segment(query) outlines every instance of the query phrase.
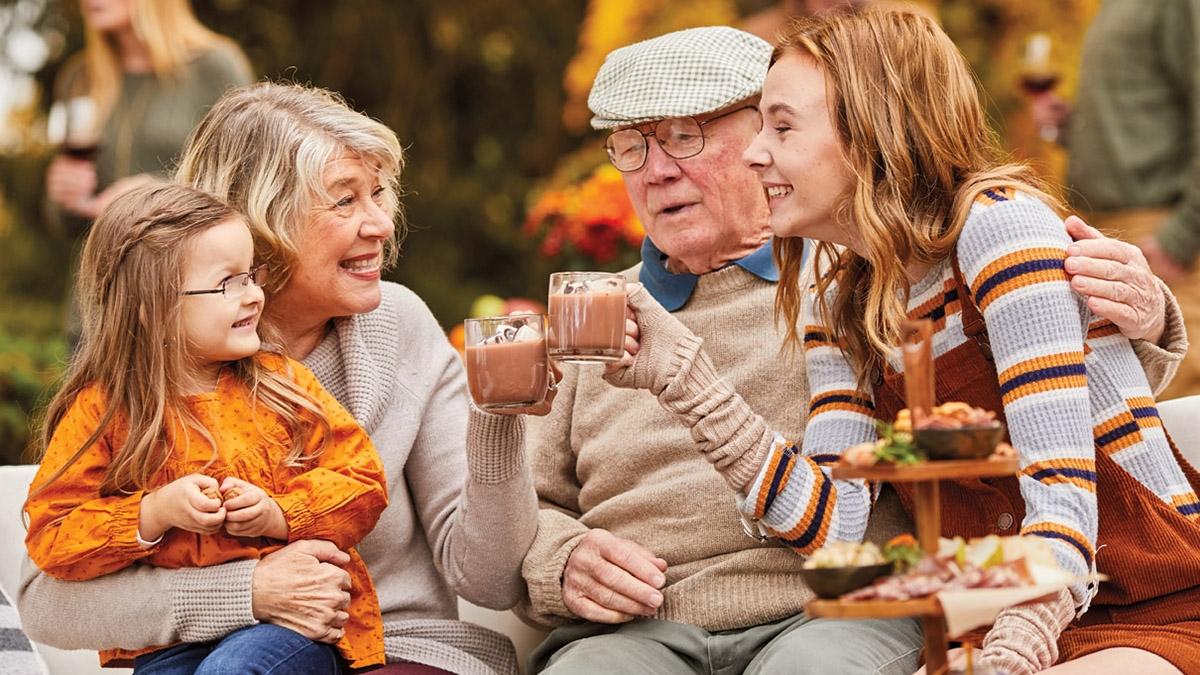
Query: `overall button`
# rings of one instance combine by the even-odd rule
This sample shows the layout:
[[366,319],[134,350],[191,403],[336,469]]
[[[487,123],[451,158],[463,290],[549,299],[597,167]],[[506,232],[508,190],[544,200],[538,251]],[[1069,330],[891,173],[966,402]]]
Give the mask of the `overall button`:
[[1014,518],[1012,514],[1006,512],[1000,514],[997,520],[997,526],[999,530],[1004,531],[1010,529],[1014,523]]

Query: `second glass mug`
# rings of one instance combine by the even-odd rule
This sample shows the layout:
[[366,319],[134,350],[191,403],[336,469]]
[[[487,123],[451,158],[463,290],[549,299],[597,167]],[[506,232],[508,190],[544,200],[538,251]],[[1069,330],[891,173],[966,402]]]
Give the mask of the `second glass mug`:
[[559,272],[550,275],[548,301],[549,326],[547,340],[549,356],[557,360],[576,363],[610,362],[618,360],[624,352],[626,298],[625,293],[625,277],[620,274],[597,272]]

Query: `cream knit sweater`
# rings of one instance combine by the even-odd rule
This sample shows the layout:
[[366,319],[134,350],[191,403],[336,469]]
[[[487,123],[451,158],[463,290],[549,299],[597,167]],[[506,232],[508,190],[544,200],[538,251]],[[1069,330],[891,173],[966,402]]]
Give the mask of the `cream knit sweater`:
[[[541,506],[538,532],[522,569],[531,597],[517,609],[533,622],[552,626],[578,619],[563,605],[561,578],[568,556],[589,528],[601,528],[641,544],[668,562],[664,602],[656,618],[692,624],[713,632],[759,625],[798,613],[812,596],[797,575],[803,558],[774,542],[762,543],[744,534],[730,485],[705,457],[687,427],[649,392],[619,389],[602,380],[600,366],[567,366],[551,415],[528,421],[528,444]],[[772,310],[775,286],[736,265],[701,276],[690,301],[674,315],[701,338],[718,371],[775,430],[799,439],[806,421],[807,384],[802,356],[779,352],[783,335],[775,327]],[[870,536],[878,541],[910,527],[894,497],[879,503]],[[730,481],[741,472],[730,465]]]
[[[385,646],[389,661],[404,659],[469,674],[516,673],[515,653],[503,635],[457,620],[455,591],[476,604],[503,610],[515,603],[522,590],[518,568],[536,528],[536,508],[530,472],[522,454],[523,424],[520,418],[494,416],[469,410],[462,364],[427,307],[414,293],[399,285],[384,282],[382,305],[373,312],[335,321],[335,330],[303,361],[369,433],[387,467],[389,502],[375,529],[358,547],[377,588],[385,625]],[[208,641],[255,622],[251,612],[251,574],[257,561],[240,561],[208,568],[168,570],[139,565],[89,582],[57,581],[41,573],[26,559],[17,603],[28,634],[39,642],[72,649],[138,648],[184,641]]]

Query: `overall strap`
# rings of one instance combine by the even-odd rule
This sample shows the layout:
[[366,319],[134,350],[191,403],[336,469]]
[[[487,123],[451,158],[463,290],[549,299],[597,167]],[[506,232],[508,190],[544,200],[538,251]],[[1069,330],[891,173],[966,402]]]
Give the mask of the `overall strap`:
[[960,267],[956,250],[952,255],[951,260],[959,303],[960,307],[964,333],[966,337],[975,341],[986,358],[990,361],[994,361],[986,330],[986,325],[981,313],[975,303],[969,286],[966,282]]

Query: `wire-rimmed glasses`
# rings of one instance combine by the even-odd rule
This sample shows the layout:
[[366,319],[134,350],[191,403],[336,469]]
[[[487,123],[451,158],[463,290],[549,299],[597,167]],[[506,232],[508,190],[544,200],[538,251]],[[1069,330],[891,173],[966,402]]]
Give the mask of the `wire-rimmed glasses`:
[[189,296],[221,293],[224,298],[232,300],[240,299],[244,294],[246,290],[251,283],[261,288],[266,283],[268,270],[266,265],[259,265],[245,272],[232,275],[221,282],[219,288],[181,291],[181,295]]
[[666,154],[675,159],[686,159],[699,154],[705,146],[704,126],[724,117],[749,109],[758,110],[756,105],[747,105],[709,118],[701,122],[690,116],[665,118],[657,122],[651,131],[644,132],[636,128],[627,128],[614,131],[606,141],[606,148],[611,162],[619,171],[626,172],[636,171],[644,165],[648,156],[648,137],[653,136]]

